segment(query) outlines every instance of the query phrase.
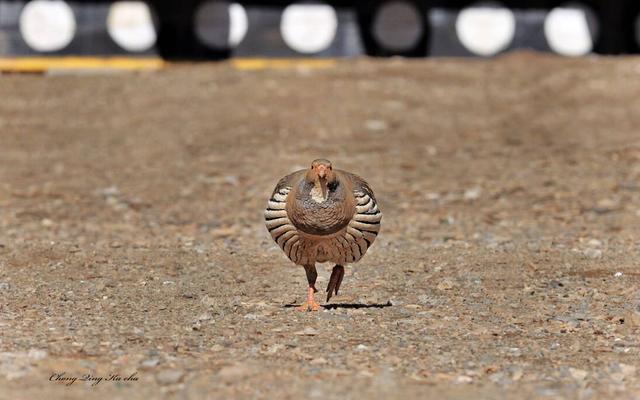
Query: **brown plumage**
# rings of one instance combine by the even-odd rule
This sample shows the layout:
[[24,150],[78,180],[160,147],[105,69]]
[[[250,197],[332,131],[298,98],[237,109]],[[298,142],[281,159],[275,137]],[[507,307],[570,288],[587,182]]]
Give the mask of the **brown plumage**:
[[305,268],[309,285],[307,302],[300,308],[311,310],[319,310],[319,305],[314,301],[315,285],[317,275],[315,263],[330,262],[335,264],[327,290],[327,301],[339,290],[344,274],[344,264],[357,262],[362,258],[375,239],[379,231],[382,215],[377,205],[374,193],[364,179],[348,172],[334,169],[329,161],[322,159],[314,160],[309,169],[298,171],[284,177],[278,182],[268,203],[265,213],[266,226],[272,237],[291,261]]

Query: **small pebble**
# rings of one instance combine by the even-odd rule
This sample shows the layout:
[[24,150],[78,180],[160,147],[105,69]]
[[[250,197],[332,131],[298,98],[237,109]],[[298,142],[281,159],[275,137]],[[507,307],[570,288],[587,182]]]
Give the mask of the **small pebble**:
[[118,187],[116,186],[111,186],[102,190],[102,196],[107,197],[111,197],[116,196],[120,194],[120,191]]
[[635,376],[637,371],[637,367],[633,365],[625,364],[619,364],[619,367],[622,374],[626,377],[633,377]]
[[158,373],[155,378],[158,383],[162,385],[167,385],[174,384],[180,382],[184,375],[184,372],[180,370],[165,370]]
[[571,377],[577,381],[583,381],[588,375],[588,371],[587,371],[580,369],[573,368],[569,368],[568,370]]
[[30,359],[35,360],[40,360],[45,359],[48,355],[47,351],[40,349],[30,349],[27,355]]
[[306,327],[304,330],[296,332],[295,334],[297,335],[304,336],[313,336],[318,334],[318,331],[313,328],[309,327]]
[[231,175],[226,175],[224,179],[225,183],[229,184],[233,186],[237,186],[239,184],[239,180],[237,176]]
[[387,129],[387,125],[386,122],[379,120],[367,120],[365,125],[368,130],[371,131],[383,131]]
[[463,375],[461,376],[456,377],[455,382],[455,383],[460,384],[468,384],[473,382],[473,378],[469,376]]
[[212,319],[212,315],[209,313],[204,313],[197,317],[197,319],[200,321],[208,321]]
[[218,352],[224,350],[224,348],[223,346],[219,344],[216,344],[212,346],[211,349],[212,352]]
[[453,282],[449,279],[444,279],[437,285],[437,289],[440,290],[449,290],[453,288],[454,287]]
[[590,247],[594,247],[594,248],[603,246],[602,245],[602,243],[600,240],[594,239],[592,239],[588,241],[587,245]]
[[464,193],[464,198],[467,200],[477,200],[481,195],[482,189],[479,187],[475,187],[473,188],[467,189]]
[[584,250],[583,253],[587,258],[594,259],[598,259],[602,257],[602,251],[598,249],[590,248],[588,248]]
[[144,368],[152,368],[156,366],[160,363],[160,359],[156,357],[152,358],[150,358],[142,361],[140,365]]
[[200,301],[202,304],[208,307],[215,306],[217,303],[215,299],[210,297],[207,295],[205,295]]
[[327,364],[327,360],[325,358],[321,357],[317,358],[315,358],[309,362],[311,363],[309,364],[316,365],[322,365]]
[[231,382],[240,380],[246,377],[251,373],[250,369],[246,366],[242,364],[236,364],[238,365],[227,366],[222,368],[218,373],[218,377],[226,381]]

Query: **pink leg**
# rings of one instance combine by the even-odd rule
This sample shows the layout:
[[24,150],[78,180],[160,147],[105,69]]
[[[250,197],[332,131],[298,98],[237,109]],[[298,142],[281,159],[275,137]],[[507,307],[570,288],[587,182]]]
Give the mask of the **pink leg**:
[[307,301],[297,308],[297,310],[302,311],[319,311],[319,310],[321,306],[315,301],[314,296],[315,292],[313,287],[308,287]]
[[307,277],[309,286],[307,296],[307,301],[301,305],[298,309],[300,311],[319,311],[320,306],[315,300],[314,295],[317,290],[315,287],[315,283],[317,278],[317,273],[315,265],[304,265]]

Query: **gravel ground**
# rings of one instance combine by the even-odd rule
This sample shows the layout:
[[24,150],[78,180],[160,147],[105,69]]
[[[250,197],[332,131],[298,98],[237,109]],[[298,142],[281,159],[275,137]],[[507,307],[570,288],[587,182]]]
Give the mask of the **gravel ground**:
[[[226,64],[182,65],[151,73],[70,76],[0,75],[0,395],[2,399],[64,398],[147,399],[161,396],[174,399],[423,398],[638,398],[640,394],[640,273],[638,269],[640,206],[640,58],[566,59],[523,53],[492,60],[359,60],[328,69],[237,70]],[[301,314],[292,307],[304,301],[306,281],[302,267],[293,267],[265,232],[262,210],[278,178],[320,156],[365,177],[373,187],[385,216],[380,236],[362,262],[348,267],[341,292],[323,312]],[[325,289],[331,266],[319,268],[319,289]]]

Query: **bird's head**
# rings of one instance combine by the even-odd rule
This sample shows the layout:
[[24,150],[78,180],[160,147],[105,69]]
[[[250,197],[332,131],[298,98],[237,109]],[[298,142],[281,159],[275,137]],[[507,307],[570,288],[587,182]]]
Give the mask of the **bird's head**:
[[331,162],[325,159],[317,159],[312,162],[308,175],[312,178],[312,181],[323,180],[328,181],[328,182],[334,179],[334,175]]
[[313,183],[315,188],[320,191],[314,198],[316,200],[322,199],[322,201],[327,200],[328,190],[328,185],[330,185],[336,181],[336,176],[333,171],[331,162],[325,159],[315,159],[312,163],[310,168],[307,173],[306,178],[309,183]]

